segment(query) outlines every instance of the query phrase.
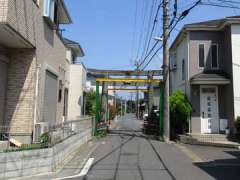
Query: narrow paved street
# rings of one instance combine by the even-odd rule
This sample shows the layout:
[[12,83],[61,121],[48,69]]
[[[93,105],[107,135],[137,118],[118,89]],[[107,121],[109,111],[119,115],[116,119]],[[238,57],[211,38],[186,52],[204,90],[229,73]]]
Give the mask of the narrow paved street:
[[[190,180],[194,178],[194,180],[210,179],[214,179],[197,167],[193,165],[192,160],[188,157],[177,147],[173,144],[162,143],[158,141],[148,139],[141,132],[141,121],[135,119],[133,115],[127,115],[117,121],[116,127],[102,142],[95,152],[90,156],[95,159],[84,179],[91,180],[107,180],[111,179],[126,180],[172,180],[177,179],[186,180]],[[80,179],[79,177],[70,179]]]
[[[71,160],[65,167],[56,173],[46,174],[46,175],[24,178],[20,178],[25,180],[29,179],[60,180],[66,179],[81,180],[176,180],[225,180],[227,179],[236,180],[240,179],[239,169],[240,167],[239,154],[239,150],[202,146],[181,145],[177,144],[160,142],[146,137],[141,131],[141,125],[142,121],[138,120],[131,113],[119,119],[115,123],[115,127],[108,136],[102,139],[91,142],[82,147],[79,151],[78,155]],[[234,156],[232,156],[227,152],[231,152]]]

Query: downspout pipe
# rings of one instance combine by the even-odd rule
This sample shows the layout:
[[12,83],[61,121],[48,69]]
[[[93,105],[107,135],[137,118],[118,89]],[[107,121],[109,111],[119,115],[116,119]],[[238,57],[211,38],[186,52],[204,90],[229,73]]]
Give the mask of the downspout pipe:
[[36,126],[38,114],[37,112],[38,106],[38,102],[39,86],[39,74],[41,67],[41,66],[36,63],[36,79],[35,90],[34,105],[34,111],[33,126],[33,135],[32,140],[33,142],[37,142],[36,135],[36,128],[35,130]]

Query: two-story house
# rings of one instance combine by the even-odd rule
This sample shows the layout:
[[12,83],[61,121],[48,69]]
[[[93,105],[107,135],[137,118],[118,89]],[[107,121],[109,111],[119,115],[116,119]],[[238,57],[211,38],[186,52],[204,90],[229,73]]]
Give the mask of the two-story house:
[[229,128],[231,133],[234,133],[234,124],[235,120],[240,114],[240,41],[240,16],[232,17],[185,25],[180,32],[172,44],[170,50],[170,88],[171,93],[177,90],[185,92],[192,104],[193,110],[192,116],[190,122],[190,132],[197,134],[215,134],[224,133],[225,128]]
[[68,94],[67,90],[69,85],[67,73],[69,64],[66,61],[66,54],[69,47],[66,46],[60,32],[59,27],[62,24],[71,24],[71,18],[63,0],[0,0],[0,92],[0,130],[1,136],[6,136],[14,138],[23,143],[30,143],[37,140],[39,134],[50,126],[62,123],[63,117],[66,113],[66,97],[63,96]]
[[[83,112],[84,106],[83,96],[86,83],[86,69],[84,65],[82,64],[77,64],[77,59],[78,57],[82,57],[84,56],[84,52],[80,44],[74,41],[64,38],[64,42],[67,48],[67,56],[66,60],[67,64],[67,70],[66,72],[68,88],[65,88],[64,92],[65,96],[64,94],[65,99],[64,100],[65,104],[64,109],[64,117],[65,121],[70,120],[70,121],[75,120],[79,117],[85,114]],[[73,68],[75,67],[80,67],[78,68]]]

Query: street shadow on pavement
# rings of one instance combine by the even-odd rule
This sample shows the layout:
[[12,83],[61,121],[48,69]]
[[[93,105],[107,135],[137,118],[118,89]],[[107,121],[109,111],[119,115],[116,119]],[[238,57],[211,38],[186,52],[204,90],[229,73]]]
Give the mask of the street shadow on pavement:
[[240,178],[240,151],[223,151],[233,156],[233,158],[231,159],[218,159],[208,162],[194,163],[196,166],[204,171],[217,180],[239,180]]
[[147,138],[150,138],[145,135],[141,133],[143,132],[136,130],[111,130],[108,134],[108,136],[114,136],[112,135],[123,136],[129,136],[133,137],[131,136],[142,138],[149,139]]
[[[108,133],[108,137],[115,136],[119,136],[122,140],[122,141],[119,145],[114,148],[109,152],[108,152],[99,159],[93,163],[89,170],[89,172],[94,169],[95,165],[96,166],[108,157],[112,155],[114,152],[119,151],[120,151],[118,160],[117,161],[117,167],[119,167],[120,162],[121,150],[123,147],[124,146],[135,138],[141,138],[147,140],[150,144],[152,146],[150,146],[156,154],[158,159],[162,163],[163,169],[160,170],[165,170],[169,175],[170,179],[174,180],[176,179],[165,164],[155,148],[152,143],[153,138],[147,136],[142,133],[142,131],[134,130],[123,130],[119,129],[121,130],[112,130]],[[144,180],[143,173],[141,169],[139,163],[137,167],[138,169],[142,180]],[[118,172],[118,168],[116,168],[114,174],[114,178],[112,179],[116,179],[116,175]],[[87,180],[88,179],[88,175],[87,175],[83,177],[83,180]]]

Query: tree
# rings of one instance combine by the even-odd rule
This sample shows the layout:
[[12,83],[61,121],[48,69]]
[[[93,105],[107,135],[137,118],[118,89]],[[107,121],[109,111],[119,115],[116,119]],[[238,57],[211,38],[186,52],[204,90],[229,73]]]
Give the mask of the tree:
[[91,116],[95,116],[96,99],[96,92],[92,90],[88,92],[86,92],[86,114]]
[[178,134],[182,134],[186,132],[187,133],[189,120],[192,112],[192,107],[187,97],[184,93],[180,91],[175,91],[170,97],[170,115],[171,133],[171,137],[175,139]]

